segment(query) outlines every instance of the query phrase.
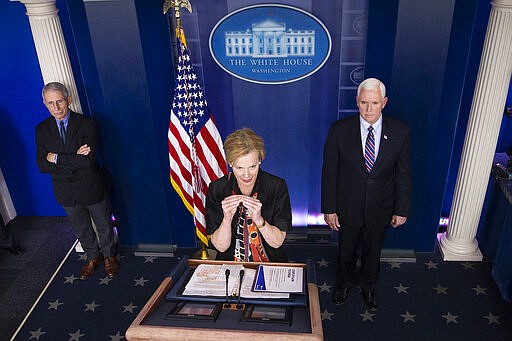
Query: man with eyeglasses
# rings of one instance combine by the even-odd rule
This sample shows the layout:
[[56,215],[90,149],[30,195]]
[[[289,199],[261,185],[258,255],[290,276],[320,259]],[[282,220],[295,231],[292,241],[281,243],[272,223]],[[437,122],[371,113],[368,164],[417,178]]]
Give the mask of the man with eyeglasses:
[[96,162],[96,154],[98,146],[98,134],[95,120],[73,112],[69,109],[72,99],[64,85],[56,81],[45,85],[42,91],[43,102],[51,115],[36,126],[36,159],[40,171],[51,175],[54,192],[57,202],[62,205],[76,233],[87,256],[86,264],[80,272],[80,279],[84,280],[92,275],[99,262],[103,260],[107,276],[112,279],[118,271],[118,264],[115,253],[114,242],[114,234],[110,217],[110,213],[105,185]]

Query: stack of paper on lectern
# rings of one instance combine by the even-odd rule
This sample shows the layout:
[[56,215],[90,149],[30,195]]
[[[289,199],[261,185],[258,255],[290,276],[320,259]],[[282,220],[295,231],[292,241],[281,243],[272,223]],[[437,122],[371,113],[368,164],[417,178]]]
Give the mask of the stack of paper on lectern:
[[303,280],[303,268],[299,267],[275,266],[259,265],[254,286],[254,291],[290,293],[304,293]]
[[198,265],[189,281],[186,285],[182,295],[189,296],[226,296],[226,269],[230,269],[230,274],[228,277],[228,296],[238,296],[238,292],[240,277],[240,270],[244,269],[244,275],[242,280],[241,293],[241,297],[248,298],[289,298],[289,293],[261,292],[256,292],[252,291],[256,270],[252,269],[244,268],[242,264],[226,265],[202,264]]

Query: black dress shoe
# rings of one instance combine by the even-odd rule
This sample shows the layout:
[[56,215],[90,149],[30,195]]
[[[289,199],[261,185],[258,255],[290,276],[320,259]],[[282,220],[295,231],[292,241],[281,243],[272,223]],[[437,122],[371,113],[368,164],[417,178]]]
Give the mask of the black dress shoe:
[[338,286],[334,293],[333,298],[333,302],[337,305],[341,305],[345,303],[348,298],[349,290],[349,288],[339,287]]
[[367,307],[370,311],[376,311],[378,307],[377,299],[376,297],[376,293],[373,291],[363,291],[363,298],[365,303]]

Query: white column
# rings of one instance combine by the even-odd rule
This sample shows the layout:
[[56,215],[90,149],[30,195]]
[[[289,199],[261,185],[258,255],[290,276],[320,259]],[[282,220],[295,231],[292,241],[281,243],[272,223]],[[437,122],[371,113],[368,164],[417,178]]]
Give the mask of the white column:
[[440,236],[439,245],[444,260],[451,261],[482,261],[482,256],[475,238],[479,222],[491,169],[512,72],[512,0],[493,0],[492,5],[472,103],[470,115],[461,158],[453,201],[450,214],[450,222],[446,233]]
[[82,109],[80,103],[63,34],[59,18],[55,0],[20,0],[25,5],[29,19],[37,54],[43,78],[45,84],[56,81],[65,85],[73,99],[71,109],[76,112],[82,113]]

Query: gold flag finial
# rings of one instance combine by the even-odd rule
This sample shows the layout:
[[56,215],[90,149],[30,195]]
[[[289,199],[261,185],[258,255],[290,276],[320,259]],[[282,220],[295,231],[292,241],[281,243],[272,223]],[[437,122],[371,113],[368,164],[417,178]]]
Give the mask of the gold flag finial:
[[176,24],[176,35],[185,46],[186,48],[186,42],[185,38],[181,24],[180,9],[182,7],[186,8],[192,14],[192,7],[189,0],[165,0],[163,7],[163,11],[165,15],[169,11],[171,7],[174,7],[175,12]]
[[179,11],[181,7],[186,8],[191,14],[192,12],[192,8],[190,3],[189,0],[165,0],[163,7],[163,13],[166,14],[169,10],[172,6],[173,7],[175,11],[175,15],[177,22],[177,27],[180,27],[181,25],[180,15],[180,11]]

